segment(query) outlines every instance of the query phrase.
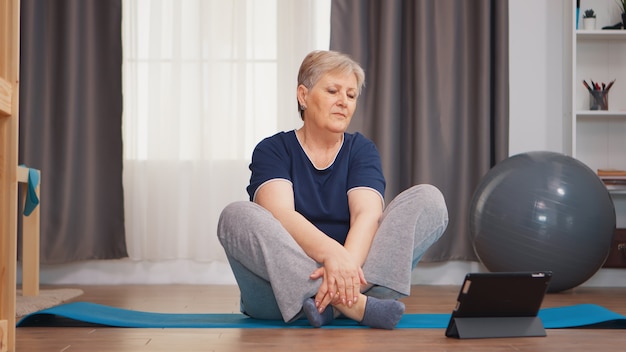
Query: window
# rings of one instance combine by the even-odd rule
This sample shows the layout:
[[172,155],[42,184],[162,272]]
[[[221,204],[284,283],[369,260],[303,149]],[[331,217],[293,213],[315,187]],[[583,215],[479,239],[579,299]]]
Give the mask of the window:
[[124,180],[127,244],[131,259],[175,259],[224,260],[222,249],[213,233],[221,210],[229,202],[248,199],[245,190],[249,177],[248,163],[254,146],[263,138],[280,131],[298,127],[301,123],[297,110],[296,97],[297,71],[304,56],[313,49],[327,49],[330,35],[330,0],[125,0],[123,4],[124,86]]

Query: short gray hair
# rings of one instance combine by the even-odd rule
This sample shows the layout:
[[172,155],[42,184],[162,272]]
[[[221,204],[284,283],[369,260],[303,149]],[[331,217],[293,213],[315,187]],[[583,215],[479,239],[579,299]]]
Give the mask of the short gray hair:
[[[300,67],[298,75],[298,86],[302,84],[310,90],[316,84],[323,75],[330,72],[343,73],[348,74],[352,73],[356,76],[357,82],[357,96],[360,95],[365,79],[364,71],[361,66],[348,55],[335,51],[324,51],[318,50],[310,53],[305,57]],[[298,110],[302,118],[304,111],[298,102]]]

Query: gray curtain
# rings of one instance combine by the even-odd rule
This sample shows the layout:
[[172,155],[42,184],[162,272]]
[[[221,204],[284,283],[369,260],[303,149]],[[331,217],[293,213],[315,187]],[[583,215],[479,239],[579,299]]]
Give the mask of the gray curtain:
[[386,196],[388,200],[413,184],[428,183],[438,186],[446,197],[450,218],[449,226],[442,239],[425,254],[423,261],[476,260],[469,229],[469,207],[473,192],[484,174],[497,162],[508,156],[508,1],[500,0],[333,0],[331,11],[331,49],[345,52],[361,63],[366,72],[366,84],[350,129],[361,131],[376,143],[380,151],[388,184]]
[[122,92],[121,0],[21,0],[20,135],[20,162],[28,166],[40,169],[42,173],[41,206],[41,263],[58,263],[92,259],[109,259],[127,256],[125,240],[122,179]]

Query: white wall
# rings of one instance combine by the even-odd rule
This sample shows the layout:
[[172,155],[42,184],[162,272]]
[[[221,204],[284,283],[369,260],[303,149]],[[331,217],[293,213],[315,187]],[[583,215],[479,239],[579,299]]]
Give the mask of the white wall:
[[564,37],[564,27],[571,24],[565,8],[566,0],[556,1],[534,0],[509,0],[510,74],[510,128],[509,145],[510,155],[535,150],[545,150],[569,154],[571,141],[568,129],[570,125],[570,116],[567,108],[570,104],[564,100],[564,93],[570,89],[564,85],[564,80],[570,70],[564,58],[564,52],[570,44]]
[[[510,24],[510,141],[509,146],[511,155],[534,150],[547,150],[569,154],[571,141],[569,133],[570,123],[569,101],[566,96],[570,84],[567,73],[571,70],[564,55],[568,52],[570,43],[565,38],[564,31],[570,24],[568,0],[553,1],[537,0],[509,0]],[[222,263],[203,263],[190,261],[134,262],[127,260],[85,262],[41,267],[41,283],[60,284],[187,283],[210,284],[235,284],[229,265]],[[427,284],[459,284],[466,272],[484,270],[479,263],[449,262],[445,263],[420,264],[413,277],[414,283]],[[584,285],[589,286],[626,286],[626,269],[602,269]]]

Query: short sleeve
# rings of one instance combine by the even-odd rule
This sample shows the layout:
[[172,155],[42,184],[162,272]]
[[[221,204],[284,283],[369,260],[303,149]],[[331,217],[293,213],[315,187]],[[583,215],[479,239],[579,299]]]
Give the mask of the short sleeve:
[[355,188],[366,187],[376,190],[384,198],[386,184],[382,170],[382,166],[379,153],[374,143],[359,133],[355,133],[353,141],[352,150],[350,161],[348,181],[348,191]]
[[285,132],[282,132],[267,138],[258,143],[253,152],[251,162],[249,166],[251,173],[250,182],[247,189],[251,202],[254,200],[254,196],[259,187],[270,180],[277,179],[283,179],[291,181],[290,170],[290,164],[289,149],[287,145],[287,136]]

